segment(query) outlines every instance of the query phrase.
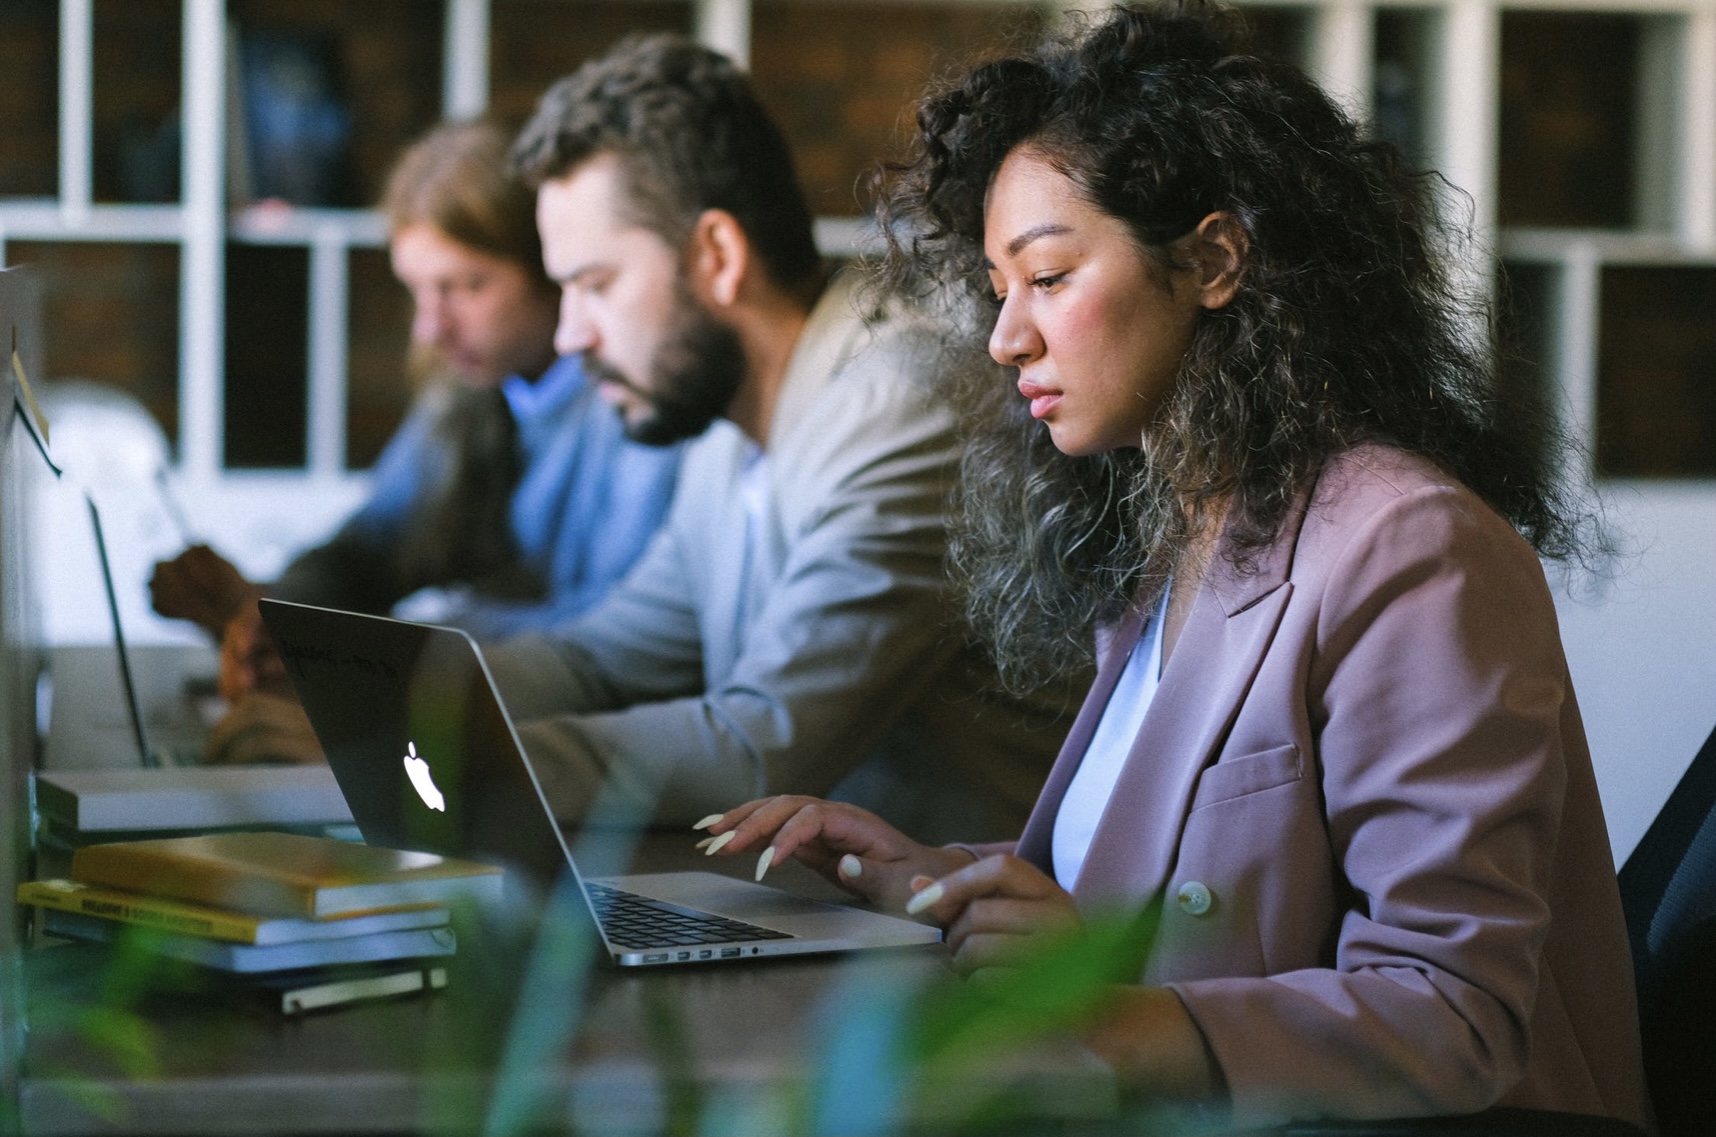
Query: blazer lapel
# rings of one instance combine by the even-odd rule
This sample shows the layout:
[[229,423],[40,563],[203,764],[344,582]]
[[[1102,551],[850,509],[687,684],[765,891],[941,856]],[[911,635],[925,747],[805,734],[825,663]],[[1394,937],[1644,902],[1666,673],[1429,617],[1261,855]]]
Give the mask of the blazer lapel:
[[1236,569],[1226,555],[1226,541],[1214,560],[1099,823],[1078,880],[1069,888],[1083,900],[1150,898],[1162,889],[1172,868],[1196,783],[1203,769],[1217,759],[1276,632],[1292,590],[1288,575],[1307,500],[1302,495],[1274,544],[1255,559],[1248,570]]
[[1136,645],[1144,626],[1145,614],[1134,604],[1122,620],[1035,804],[1016,848],[1016,854],[1052,876],[1052,830],[1062,799],[1081,762],[1121,674]]
[[1207,591],[1199,596],[1177,650],[1168,665],[1094,836],[1075,889],[1081,897],[1149,897],[1162,888],[1171,867],[1197,778],[1205,767],[1215,760],[1265,654],[1291,590],[1285,585],[1241,613],[1229,617]]

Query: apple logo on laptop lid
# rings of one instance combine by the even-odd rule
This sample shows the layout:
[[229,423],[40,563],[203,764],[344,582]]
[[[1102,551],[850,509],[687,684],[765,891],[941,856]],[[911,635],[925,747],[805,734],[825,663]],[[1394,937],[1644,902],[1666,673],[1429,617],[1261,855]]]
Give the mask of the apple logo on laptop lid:
[[427,807],[436,811],[444,812],[446,807],[444,795],[435,784],[427,761],[417,756],[413,742],[408,742],[408,754],[402,759],[412,785]]

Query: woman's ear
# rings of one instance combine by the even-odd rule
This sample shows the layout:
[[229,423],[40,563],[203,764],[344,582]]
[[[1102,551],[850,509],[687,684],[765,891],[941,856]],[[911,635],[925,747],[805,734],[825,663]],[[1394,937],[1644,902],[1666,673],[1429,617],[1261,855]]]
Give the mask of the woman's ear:
[[1197,269],[1197,284],[1200,305],[1207,309],[1222,308],[1232,301],[1241,283],[1250,246],[1248,233],[1233,215],[1223,210],[1206,215],[1191,235],[1188,252]]
[[712,309],[731,307],[738,299],[749,267],[751,256],[749,240],[735,217],[725,210],[707,209],[698,217],[692,233],[688,259],[690,283],[695,296]]

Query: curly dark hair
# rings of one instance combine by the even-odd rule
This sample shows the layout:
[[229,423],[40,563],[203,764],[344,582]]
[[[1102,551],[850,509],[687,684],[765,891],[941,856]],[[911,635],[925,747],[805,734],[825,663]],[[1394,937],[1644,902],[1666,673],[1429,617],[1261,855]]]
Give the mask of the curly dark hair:
[[1582,506],[1559,483],[1566,442],[1544,409],[1500,390],[1489,346],[1488,311],[1452,269],[1464,233],[1442,221],[1445,181],[1411,171],[1393,146],[1370,138],[1296,67],[1248,54],[1236,15],[1201,0],[1119,8],[1010,57],[990,61],[920,101],[912,156],[884,171],[881,203],[888,283],[936,293],[985,337],[994,308],[982,250],[985,194],[1005,156],[1023,145],[1063,172],[1095,208],[1123,222],[1153,263],[1168,264],[1169,244],[1218,210],[1234,219],[1247,240],[1238,293],[1226,307],[1201,313],[1175,385],[1137,450],[1066,457],[997,374],[954,390],[970,429],[953,560],[975,630],[992,645],[1006,681],[1024,687],[1089,660],[1091,625],[1158,596],[1208,506],[1228,501],[1230,556],[1242,567],[1273,539],[1296,497],[1335,452],[1376,439],[1428,457],[1479,493],[1547,557],[1579,555],[1584,547]]
[[512,148],[511,169],[532,186],[566,175],[597,154],[611,153],[618,157],[633,219],[678,249],[689,239],[698,216],[708,208],[722,209],[735,217],[777,285],[790,291],[812,291],[820,285],[821,262],[814,240],[811,214],[798,182],[785,136],[764,110],[743,73],[727,57],[677,34],[630,35],[603,56],[588,62],[550,87]]

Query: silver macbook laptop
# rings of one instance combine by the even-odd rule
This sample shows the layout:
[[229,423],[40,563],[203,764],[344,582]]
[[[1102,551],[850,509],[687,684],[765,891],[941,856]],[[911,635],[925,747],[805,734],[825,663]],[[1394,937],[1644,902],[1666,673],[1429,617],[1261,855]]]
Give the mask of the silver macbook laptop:
[[545,889],[568,872],[577,883],[612,961],[623,966],[662,965],[936,943],[939,929],[880,913],[807,899],[785,891],[713,873],[680,872],[592,878],[582,876],[509,719],[476,643],[461,630],[263,599],[261,613],[365,841],[499,863]]

